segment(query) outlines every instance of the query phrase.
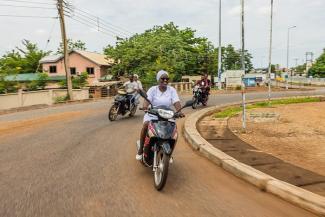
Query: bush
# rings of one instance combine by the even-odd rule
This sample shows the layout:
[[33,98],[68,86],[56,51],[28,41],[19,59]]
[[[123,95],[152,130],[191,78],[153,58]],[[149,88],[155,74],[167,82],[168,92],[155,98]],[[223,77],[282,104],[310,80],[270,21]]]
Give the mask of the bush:
[[33,91],[41,89],[45,89],[47,82],[49,76],[45,73],[39,73],[37,77],[37,80],[33,81],[28,84],[27,85],[27,89],[31,91]]
[[58,96],[60,97],[56,97],[54,100],[54,103],[60,103],[64,102],[68,100],[68,96]]
[[[86,72],[81,73],[79,76],[76,76],[72,77],[72,83],[73,89],[80,89],[88,85],[88,80],[87,82],[88,77],[88,73]],[[65,88],[67,88],[66,80],[62,80],[64,81],[59,82],[60,87]]]

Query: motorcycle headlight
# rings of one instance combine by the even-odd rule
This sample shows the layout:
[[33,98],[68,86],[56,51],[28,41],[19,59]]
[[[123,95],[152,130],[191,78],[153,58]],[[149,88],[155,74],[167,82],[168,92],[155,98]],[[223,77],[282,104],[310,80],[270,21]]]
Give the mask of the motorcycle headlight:
[[161,117],[166,119],[170,119],[174,117],[174,112],[169,110],[159,109],[158,110],[159,117],[160,115]]

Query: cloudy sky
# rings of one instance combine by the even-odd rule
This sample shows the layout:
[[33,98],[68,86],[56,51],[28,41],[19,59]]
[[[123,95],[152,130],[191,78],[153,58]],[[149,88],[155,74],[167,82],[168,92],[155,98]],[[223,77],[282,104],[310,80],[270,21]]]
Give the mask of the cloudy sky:
[[[218,0],[105,0],[70,0],[71,5],[75,8],[73,14],[74,20],[67,18],[68,37],[86,42],[88,50],[101,52],[106,45],[115,43],[115,39],[110,35],[121,34],[139,33],[156,25],[161,25],[172,21],[181,28],[190,27],[197,30],[197,35],[206,37],[217,46],[218,38]],[[290,65],[294,66],[298,57],[298,65],[304,61],[306,51],[314,52],[315,56],[319,56],[325,46],[325,0],[274,0],[274,25],[273,62],[286,66],[286,53],[287,31],[288,27],[296,25],[298,27],[291,30]],[[55,0],[0,0],[0,24],[2,28],[0,44],[0,55],[20,44],[21,39],[28,39],[39,44],[41,49],[56,50],[60,40],[59,20],[49,17],[56,17]],[[254,56],[253,62],[255,67],[267,66],[268,53],[270,0],[245,0],[245,9],[246,47]],[[222,45],[231,44],[239,48],[240,38],[240,0],[222,0]],[[96,18],[90,15],[101,17],[100,23],[101,32],[97,32]],[[39,18],[17,17],[9,17],[5,15],[40,16]],[[50,37],[50,43],[46,43]],[[102,25],[105,20],[105,26]]]

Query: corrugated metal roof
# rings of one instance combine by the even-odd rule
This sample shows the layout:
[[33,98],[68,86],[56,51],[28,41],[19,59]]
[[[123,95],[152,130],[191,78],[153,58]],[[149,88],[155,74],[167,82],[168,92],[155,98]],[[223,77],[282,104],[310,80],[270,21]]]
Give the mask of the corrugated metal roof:
[[114,61],[111,59],[107,59],[105,55],[104,54],[94,53],[96,52],[82,51],[73,51],[77,53],[78,53],[83,56],[99,65],[104,65],[108,66],[112,64]]
[[59,61],[62,57],[63,59],[63,55],[48,55],[50,56],[43,57],[40,61],[40,63],[53,63]]
[[[38,80],[39,73],[26,73],[24,74],[19,74],[6,76],[5,79],[6,81],[10,81],[25,82]],[[58,81],[65,80],[65,76],[51,76],[46,79],[49,81]]]

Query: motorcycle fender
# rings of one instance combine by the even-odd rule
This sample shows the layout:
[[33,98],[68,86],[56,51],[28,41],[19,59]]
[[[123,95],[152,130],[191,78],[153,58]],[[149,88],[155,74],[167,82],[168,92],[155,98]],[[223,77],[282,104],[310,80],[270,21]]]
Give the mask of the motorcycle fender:
[[162,145],[162,146],[164,153],[167,153],[165,154],[170,155],[172,152],[172,148],[171,148],[169,143],[168,142],[164,142]]

